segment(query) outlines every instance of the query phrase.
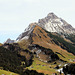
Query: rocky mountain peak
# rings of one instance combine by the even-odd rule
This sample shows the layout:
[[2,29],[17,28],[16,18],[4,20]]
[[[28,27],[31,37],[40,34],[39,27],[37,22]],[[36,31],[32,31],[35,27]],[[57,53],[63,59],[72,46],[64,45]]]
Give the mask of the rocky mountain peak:
[[16,40],[12,40],[9,38],[3,43],[14,43],[15,41]]
[[33,30],[34,30],[35,26],[37,26],[41,27],[47,31],[49,32],[53,32],[61,34],[67,34],[65,35],[70,34],[75,34],[75,30],[71,25],[61,18],[57,17],[54,13],[49,13],[45,18],[41,19],[40,18],[37,24],[36,22],[34,23],[29,24],[29,26],[25,29],[23,33],[19,35],[20,36],[16,39],[19,40],[24,39],[28,39]]
[[29,26],[25,29],[23,33],[19,35],[19,38],[18,36],[17,41],[25,39],[28,39],[34,28],[37,24],[36,22],[34,23],[29,24]]
[[37,23],[36,22],[34,23],[30,23],[29,25],[25,30],[25,32],[30,30],[35,27]]
[[54,32],[66,34],[75,34],[75,30],[71,25],[61,18],[57,17],[54,13],[49,13],[45,18],[41,19],[39,19],[38,24],[39,26],[50,32]]
[[47,16],[48,19],[57,19],[58,17],[52,12],[53,13],[49,13]]

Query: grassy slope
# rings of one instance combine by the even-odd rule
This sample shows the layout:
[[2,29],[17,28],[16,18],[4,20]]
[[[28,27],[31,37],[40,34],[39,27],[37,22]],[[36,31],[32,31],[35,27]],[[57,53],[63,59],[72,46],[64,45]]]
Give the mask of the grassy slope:
[[29,44],[30,44],[30,41],[28,40],[24,40],[24,39],[18,42],[18,43],[21,48],[26,49],[27,49]]
[[0,45],[1,46],[2,46],[1,42]]
[[[36,36],[34,36],[32,38],[33,39],[33,44],[37,44],[43,47],[47,48],[52,49],[54,53],[55,52],[55,53],[57,52],[60,53],[60,54],[57,55],[62,59],[66,61],[70,62],[69,59],[72,59],[72,60],[75,59],[75,56],[73,54],[68,52],[67,50],[61,48],[60,46],[57,45],[53,41],[52,38],[50,38],[50,37],[54,37],[54,39],[58,37],[51,34],[50,37],[47,34],[41,27],[37,26],[35,27],[33,33],[36,34]],[[62,57],[60,54],[62,54],[65,58]],[[61,41],[63,41],[60,39]],[[44,35],[46,35],[44,36]],[[39,37],[39,36],[41,36]],[[40,38],[40,37],[42,37]],[[46,37],[45,36],[46,36]],[[59,40],[58,40],[59,41]]]
[[[49,74],[47,75],[52,75],[52,73],[59,73],[53,68],[60,64],[58,61],[57,62],[56,60],[57,64],[52,64],[55,62],[49,63],[45,63],[41,61],[37,60],[39,59],[35,57],[34,57],[33,61],[34,60],[32,65],[30,67],[26,67],[31,70],[35,70],[40,73]],[[62,65],[63,66],[65,63],[62,64]],[[50,69],[50,67],[51,67],[51,68]]]
[[9,75],[19,75],[17,74],[9,71],[1,70],[0,70],[0,75],[4,74]]
[[[34,60],[33,64],[29,67],[27,68],[31,70],[31,69],[35,70],[39,72],[41,72],[45,74],[53,74],[51,73],[56,71],[54,70],[49,68],[49,64],[44,63],[38,60],[38,58],[34,58]],[[42,66],[42,65],[46,65],[47,66]],[[39,64],[41,65],[38,65]],[[32,69],[32,67],[33,67],[33,68]]]
[[[33,31],[33,35],[34,34],[37,36],[32,36],[33,42],[32,44],[37,44],[43,47],[48,48],[53,50],[53,52],[56,52],[61,53],[57,55],[59,56],[59,57],[64,60],[70,62],[69,59],[72,59],[72,61],[75,57],[73,54],[68,52],[64,49],[63,49],[57,45],[53,42],[52,38],[50,38],[47,34],[41,27],[37,26],[36,26]],[[22,41],[18,42],[21,48],[26,49],[30,43],[30,41],[28,40],[20,40]],[[60,54],[62,54],[65,58],[63,58]],[[54,35],[53,34],[53,36],[54,36]]]
[[[46,48],[52,49],[54,53],[55,52],[55,53],[57,52],[61,54],[57,54],[59,56],[60,59],[64,60],[71,63],[75,63],[75,62],[69,60],[70,59],[72,60],[75,59],[75,56],[72,53],[67,52],[65,49],[63,49],[57,45],[54,42],[53,43],[51,38],[47,36],[47,33],[41,28],[39,26],[36,26],[33,32],[36,36],[33,36],[32,40],[33,39],[33,43],[32,44],[37,44],[41,46]],[[42,72],[42,73],[51,75],[52,73],[55,73],[57,71],[53,69],[57,65],[61,64],[61,62],[60,63],[57,61],[57,64],[55,65],[53,63],[50,63],[50,64],[46,63],[40,61],[40,62],[38,58],[34,57],[34,59],[33,59],[34,61],[33,62],[33,64],[30,67],[28,67],[28,69],[33,69],[33,70],[37,70],[38,72],[40,72],[40,73]],[[24,48],[24,49],[26,48],[26,45],[28,45],[26,44],[27,43],[29,44],[29,42],[21,41],[21,43],[20,44],[22,48]],[[23,42],[25,42],[25,44],[22,46]],[[65,63],[63,63],[62,67]],[[42,30],[42,32],[40,30]],[[40,64],[39,66],[38,64]],[[45,66],[43,66],[44,64]],[[51,68],[50,68],[51,65]],[[62,55],[64,55],[62,56]],[[63,56],[65,56],[63,57]],[[66,57],[64,58],[64,57]],[[26,45],[25,45],[26,44]]]
[[[60,68],[64,66],[64,64],[66,64],[67,62],[60,62],[59,60],[55,61],[56,63],[55,65],[54,62],[51,63],[45,63],[41,61],[38,58],[37,59],[35,55],[33,61],[32,65],[30,67],[27,67],[28,69],[30,69],[30,70],[36,70],[37,72],[39,72],[39,73],[44,73],[44,74],[52,75],[53,73],[56,73],[59,74],[56,70],[56,69],[54,69],[56,66],[61,64],[61,67]],[[59,56],[61,59],[66,60],[67,58],[65,58],[63,59],[63,57],[59,55]],[[68,62],[70,62],[70,63],[75,63],[75,62],[71,62],[68,60]],[[70,56],[71,57],[71,56]],[[72,58],[71,58],[72,59]],[[51,67],[51,68],[50,68]],[[62,75],[63,75],[63,74]]]

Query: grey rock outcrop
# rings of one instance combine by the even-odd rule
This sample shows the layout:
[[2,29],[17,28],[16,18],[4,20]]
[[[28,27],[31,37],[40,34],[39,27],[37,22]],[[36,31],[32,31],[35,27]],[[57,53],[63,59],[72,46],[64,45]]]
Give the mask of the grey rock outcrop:
[[10,38],[8,39],[3,43],[9,43],[10,44],[15,42],[15,40],[11,40]]
[[74,28],[68,23],[64,20],[58,17],[53,13],[50,13],[47,15],[48,16],[42,19],[39,19],[38,24],[40,26],[46,30],[50,32],[54,32],[66,34],[75,34],[75,28]]
[[54,13],[49,13],[45,18],[41,19],[39,19],[38,23],[33,23],[29,24],[29,25],[22,34],[21,33],[17,39],[17,41],[24,39],[28,39],[30,36],[30,35],[34,29],[35,26],[37,25],[41,27],[47,31],[50,32],[55,32],[60,34],[67,35],[71,34],[75,35],[75,27],[74,29],[71,25],[61,18],[57,17]]

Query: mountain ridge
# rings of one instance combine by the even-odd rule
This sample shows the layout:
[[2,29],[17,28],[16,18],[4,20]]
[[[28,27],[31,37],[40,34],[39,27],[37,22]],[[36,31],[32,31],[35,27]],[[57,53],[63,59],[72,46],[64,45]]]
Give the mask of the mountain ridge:
[[67,34],[73,34],[74,33],[75,35],[75,27],[74,29],[71,25],[61,18],[57,17],[54,13],[49,13],[45,18],[41,19],[39,19],[38,24],[40,26],[50,32],[56,32],[62,34],[60,33]]
[[74,28],[68,23],[64,20],[58,17],[53,13],[49,13],[45,18],[41,19],[40,18],[37,24],[36,22],[34,23],[29,24],[29,26],[25,29],[23,33],[19,35],[20,36],[16,39],[18,40],[22,38],[23,36],[28,36],[26,37],[27,39],[29,34],[33,31],[33,30],[36,25],[40,26],[41,27],[46,30],[46,31],[51,32],[57,33],[63,35],[61,34],[66,35],[70,35],[71,34],[75,35],[75,28]]
[[[17,71],[19,72],[24,70],[27,69],[32,70],[32,69],[42,73],[51,75],[52,73],[56,73],[58,74],[56,69],[61,68],[63,69],[63,66],[69,63],[75,63],[75,38],[74,40],[75,36],[75,29],[69,24],[64,20],[58,17],[53,13],[49,13],[45,18],[39,20],[38,23],[33,23],[29,24],[29,25],[18,37],[14,43],[9,43],[13,40],[9,39],[8,38],[7,42],[2,45],[2,47],[3,51],[5,50],[6,56],[7,55],[10,55],[6,53],[7,52],[11,51],[11,53],[13,52],[12,56],[11,57],[15,57],[14,53],[16,54],[16,58],[18,59],[23,58],[21,59],[21,63],[20,66],[23,67],[23,70],[21,69]],[[5,55],[4,52],[3,53],[3,57]],[[8,60],[12,61],[10,59]],[[18,60],[19,61],[20,63],[20,60]],[[14,71],[16,70],[15,68]],[[4,49],[6,48],[6,50]],[[16,64],[15,62],[14,64]],[[14,67],[13,65],[12,67]],[[9,56],[8,57],[10,58]]]
[[[20,47],[24,48],[25,50],[27,48],[28,50],[28,47],[33,45],[37,45],[41,46],[45,48],[51,49],[55,52],[60,52],[60,50],[63,51],[65,50],[66,52],[70,52],[74,54],[75,54],[74,50],[75,46],[71,44],[74,44],[70,42],[73,42],[70,40],[69,42],[65,40],[64,41],[65,37],[64,34],[66,33],[62,33],[61,34],[62,28],[60,32],[49,32],[49,31],[45,29],[46,23],[47,22],[51,22],[52,23],[53,22],[56,27],[55,23],[57,23],[57,26],[59,26],[58,23],[60,22],[60,18],[58,17],[53,13],[50,13],[46,16],[48,17],[44,17],[47,19],[42,18],[44,19],[40,19],[43,21],[43,20],[47,20],[43,22],[43,25],[41,22],[35,23],[37,22],[29,24],[29,26],[25,29],[23,33],[19,35],[20,36],[16,39],[16,43],[19,43]],[[62,20],[65,25],[63,26],[67,25],[65,26],[68,26],[68,23],[66,21]],[[73,34],[71,33],[67,33],[67,35]],[[41,23],[43,26],[43,27],[40,25]],[[66,31],[65,29],[63,32]],[[62,25],[64,24],[59,24]],[[51,28],[50,26],[49,28]],[[56,22],[57,21],[59,22]],[[66,45],[67,44],[69,45]],[[59,51],[56,51],[57,50]]]

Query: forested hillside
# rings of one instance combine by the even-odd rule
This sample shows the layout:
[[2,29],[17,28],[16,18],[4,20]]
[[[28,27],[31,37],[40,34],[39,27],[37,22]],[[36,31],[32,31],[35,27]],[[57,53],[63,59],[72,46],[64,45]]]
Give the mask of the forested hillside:
[[[62,48],[68,51],[69,52],[70,52],[74,54],[75,54],[75,46],[71,43],[68,42],[63,39],[65,38],[62,38],[59,34],[55,35],[54,35],[51,33],[47,31],[45,32],[47,32],[49,37],[52,38],[55,43],[56,44]],[[71,36],[70,38],[68,37],[70,39],[71,38],[71,41],[75,42],[74,39],[73,40]]]

